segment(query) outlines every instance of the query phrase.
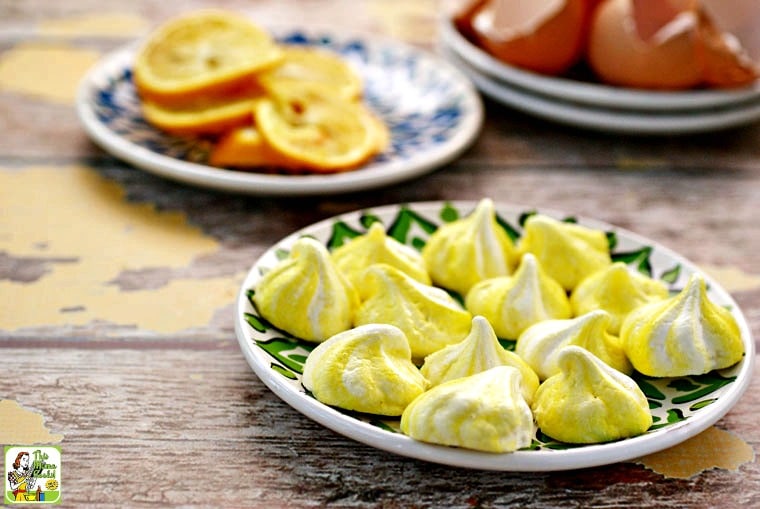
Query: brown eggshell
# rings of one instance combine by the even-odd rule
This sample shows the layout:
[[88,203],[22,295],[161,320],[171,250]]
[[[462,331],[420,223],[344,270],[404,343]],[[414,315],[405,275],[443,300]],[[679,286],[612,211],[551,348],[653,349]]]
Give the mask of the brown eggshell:
[[451,12],[453,24],[462,35],[471,41],[476,42],[477,38],[472,25],[472,19],[477,12],[486,2],[488,0],[468,0],[462,4],[458,5],[456,10],[452,13]]
[[[564,72],[578,61],[582,54],[585,38],[586,0],[565,0],[562,6],[552,15],[539,21],[532,32],[525,32],[522,27],[507,24],[512,18],[510,10],[517,9],[515,1],[487,0],[475,13],[472,19],[472,27],[480,46],[497,58],[507,63],[540,73],[556,75]],[[539,14],[551,0],[531,0],[532,4],[523,4],[519,9],[534,8]]]
[[[654,89],[682,89],[697,86],[702,80],[702,66],[697,56],[696,45],[699,38],[696,15],[692,23],[685,23],[667,37],[662,39],[659,32],[650,26],[643,32],[653,34],[647,39],[642,39],[636,26],[635,17],[646,16],[646,12],[635,12],[632,0],[606,0],[596,9],[591,23],[587,56],[588,63],[600,79],[610,84],[631,87]],[[648,0],[656,3],[667,0]],[[637,2],[637,8],[645,2]]]
[[718,88],[730,88],[750,85],[758,79],[760,72],[757,65],[740,45],[739,41],[733,35],[722,32],[705,13],[701,11],[700,22],[700,40],[701,44],[697,47],[698,55],[702,62],[703,70],[703,78],[706,85]]

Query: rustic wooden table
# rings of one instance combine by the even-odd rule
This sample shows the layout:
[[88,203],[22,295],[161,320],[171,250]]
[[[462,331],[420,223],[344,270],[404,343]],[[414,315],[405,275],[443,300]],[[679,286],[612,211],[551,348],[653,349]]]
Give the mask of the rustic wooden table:
[[480,137],[462,157],[423,177],[378,190],[303,198],[249,197],[189,187],[142,172],[97,148],[86,136],[74,108],[75,83],[96,59],[177,13],[206,5],[242,9],[265,24],[312,23],[391,36],[430,49],[435,37],[436,2],[368,1],[100,1],[0,0],[0,361],[0,443],[54,443],[62,447],[64,505],[149,506],[189,506],[588,507],[751,507],[760,505],[760,470],[752,452],[760,443],[760,378],[756,377],[737,405],[715,425],[717,438],[695,443],[708,458],[673,451],[672,466],[685,456],[693,471],[687,474],[639,461],[565,472],[504,473],[453,468],[400,457],[354,442],[311,421],[277,398],[252,372],[240,351],[233,328],[233,299],[247,270],[264,250],[291,232],[337,213],[394,203],[433,200],[477,200],[487,195],[500,202],[550,208],[598,219],[635,231],[687,256],[729,290],[746,315],[754,338],[760,338],[760,124],[701,135],[642,137],[603,134],[549,123],[485,100],[486,119]]

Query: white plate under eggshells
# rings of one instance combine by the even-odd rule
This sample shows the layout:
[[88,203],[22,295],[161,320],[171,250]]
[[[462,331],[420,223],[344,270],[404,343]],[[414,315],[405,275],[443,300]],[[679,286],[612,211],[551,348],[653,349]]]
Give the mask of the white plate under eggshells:
[[498,82],[550,99],[574,104],[579,107],[600,107],[633,112],[660,113],[664,111],[672,113],[705,112],[713,108],[732,107],[754,104],[760,99],[760,80],[748,86],[735,89],[705,89],[678,91],[663,91],[636,89],[609,85],[599,82],[583,81],[560,76],[550,76],[536,73],[502,62],[468,40],[457,31],[450,19],[443,18],[439,20],[439,42],[452,51],[460,58],[479,72]]
[[[320,403],[306,392],[300,382],[303,364],[313,345],[275,329],[259,316],[251,301],[251,294],[262,274],[281,260],[298,237],[310,235],[332,248],[355,235],[366,232],[371,222],[379,220],[394,238],[419,249],[438,225],[470,213],[478,203],[472,202],[425,202],[394,205],[362,210],[330,218],[293,233],[270,248],[256,261],[242,284],[236,303],[235,327],[240,346],[249,364],[260,379],[282,400],[309,418],[351,439],[392,453],[442,464],[479,469],[507,471],[550,471],[590,467],[629,460],[673,446],[701,432],[716,422],[734,406],[748,386],[753,368],[755,349],[746,320],[736,303],[718,283],[706,276],[709,299],[731,310],[740,327],[746,356],[735,366],[701,376],[657,379],[635,375],[635,379],[648,398],[654,419],[653,427],[641,436],[603,444],[573,446],[556,442],[538,432],[531,447],[511,453],[496,454],[430,444],[414,440],[398,432],[398,420],[346,412]],[[681,289],[690,275],[699,269],[680,255],[653,241],[605,223],[575,216],[577,223],[607,232],[616,242],[612,249],[613,257],[666,282],[673,292]],[[519,222],[528,214],[538,212],[560,219],[568,218],[559,212],[496,203],[497,214],[518,236],[522,230]]]

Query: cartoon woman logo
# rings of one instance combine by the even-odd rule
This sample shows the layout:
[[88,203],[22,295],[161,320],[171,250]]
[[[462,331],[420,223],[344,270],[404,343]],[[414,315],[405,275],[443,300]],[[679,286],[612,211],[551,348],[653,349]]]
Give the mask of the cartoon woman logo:
[[8,480],[16,501],[26,501],[26,493],[33,490],[36,483],[36,479],[30,466],[30,453],[23,451],[19,452],[13,464],[13,469],[8,474]]

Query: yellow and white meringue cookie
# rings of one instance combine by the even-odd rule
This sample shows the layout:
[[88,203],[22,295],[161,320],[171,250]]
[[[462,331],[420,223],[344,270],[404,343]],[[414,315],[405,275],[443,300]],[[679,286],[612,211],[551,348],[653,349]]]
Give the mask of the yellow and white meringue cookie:
[[432,386],[454,379],[469,376],[497,366],[511,366],[517,368],[522,377],[522,393],[526,401],[530,403],[539,384],[539,378],[533,371],[518,355],[505,349],[499,342],[489,322],[483,316],[475,316],[472,321],[472,327],[470,333],[462,342],[448,346],[427,356],[421,368],[422,373]]
[[544,320],[570,318],[571,308],[566,293],[561,286],[546,273],[533,255],[529,253],[523,256],[519,266],[513,275],[489,279],[476,284],[466,295],[465,306],[473,315],[482,315],[490,322],[499,338],[516,339],[527,327]]
[[532,409],[537,424],[543,433],[562,442],[585,444],[606,442],[640,435],[647,431],[653,422],[646,396],[631,378],[610,367],[585,349],[577,346],[566,346],[558,354],[559,372],[543,382],[536,393]]
[[485,198],[480,201],[475,209],[470,215],[441,226],[431,235],[422,251],[427,268],[434,284],[465,295],[474,284],[485,279],[510,275],[517,260],[516,249],[511,240],[502,227],[497,222],[495,209],[492,200]]
[[446,346],[460,342],[467,336],[470,330],[472,315],[464,309],[444,290],[418,282],[403,272],[387,264],[374,264],[367,269],[358,287],[361,303],[356,311],[354,321],[355,325],[375,323],[385,323],[395,325],[405,333],[411,348],[412,356],[416,359],[420,359]]
[[694,273],[680,293],[668,299],[644,305],[631,312],[622,325],[621,336],[623,347],[635,369],[647,376],[661,377],[697,375],[731,366],[741,360],[744,350],[739,327],[731,312],[709,300],[703,277]]
[[610,334],[608,330],[610,316],[606,311],[596,310],[572,319],[547,320],[533,325],[524,331],[518,339],[515,351],[538,375],[540,379],[544,380],[559,372],[558,354],[565,346],[572,345],[581,347],[589,351],[611,367],[625,374],[631,374],[633,369],[625,354],[619,338]]
[[596,309],[602,309],[608,312],[612,318],[609,329],[612,334],[619,334],[622,323],[625,318],[633,309],[650,302],[663,300],[669,296],[668,288],[664,283],[646,276],[638,271],[631,271],[623,262],[617,262],[592,274],[581,281],[575,288],[570,296],[570,300],[573,312],[576,316],[582,315]]
[[338,333],[348,329],[353,325],[353,314],[358,305],[358,297],[353,287],[335,267],[326,248],[316,240],[303,236],[294,243],[288,257],[280,262],[264,274],[256,286],[253,301],[262,317],[278,328],[304,340],[315,342],[320,342]]
[[335,249],[331,255],[336,266],[355,286],[365,269],[374,263],[385,263],[401,270],[416,280],[429,285],[431,281],[421,254],[414,249],[399,242],[391,237],[387,236],[381,223],[375,221],[366,233]]
[[408,343],[402,331],[392,325],[380,324],[371,324],[354,328],[335,335],[316,347],[307,358],[304,368],[302,383],[320,402],[348,410],[388,416],[400,416],[406,406],[426,390],[428,384],[412,361]]
[[534,254],[548,275],[558,282],[567,290],[571,290],[586,277],[611,264],[608,241],[605,232],[573,223],[563,222],[541,214],[528,217],[524,226],[524,234],[520,242],[520,252]]
[[530,445],[535,429],[530,408],[522,396],[521,387],[522,374],[516,368],[509,366],[498,366],[477,374],[452,380],[436,386],[424,393],[412,402],[402,414],[400,426],[402,432],[419,441],[497,453],[511,452]]

